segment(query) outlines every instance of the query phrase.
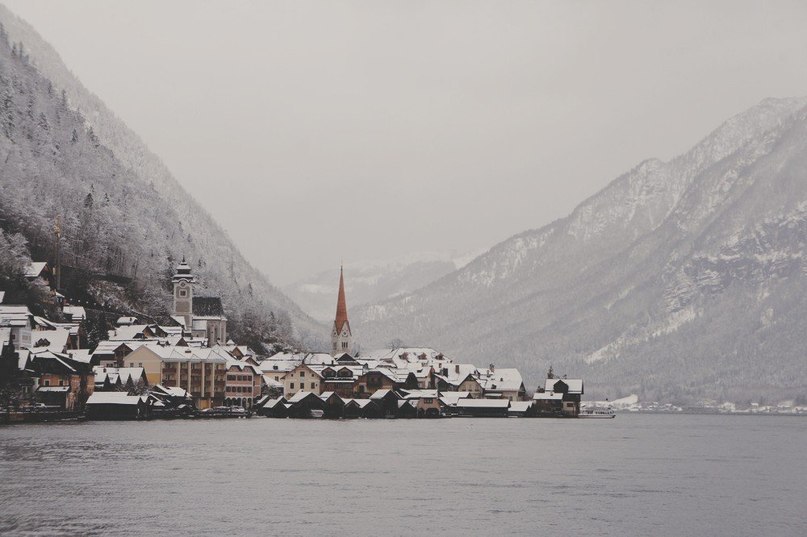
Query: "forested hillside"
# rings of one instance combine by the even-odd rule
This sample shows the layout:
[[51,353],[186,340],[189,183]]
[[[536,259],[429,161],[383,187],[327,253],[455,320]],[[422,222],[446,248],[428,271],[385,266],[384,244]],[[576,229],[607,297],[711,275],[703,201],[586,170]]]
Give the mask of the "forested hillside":
[[803,397],[807,386],[807,129],[807,99],[768,99],[725,123],[684,154],[668,162],[646,160],[577,207],[569,217],[507,239],[460,270],[416,292],[358,311],[353,324],[357,336],[378,343],[397,336],[407,344],[429,344],[473,362],[519,366],[534,384],[552,363],[556,372],[585,377],[590,394],[615,397],[637,392],[643,399],[688,402],[696,400],[775,401]]
[[[259,339],[317,345],[319,326],[245,261],[224,233],[179,185],[162,165],[122,123],[72,77],[53,51],[29,28],[0,5],[0,23],[4,24],[0,41],[0,225],[0,249],[14,250],[17,259],[53,260],[55,252],[54,224],[60,221],[62,262],[65,266],[63,287],[70,293],[120,311],[140,311],[156,317],[166,315],[170,304],[169,277],[182,256],[189,260],[202,285],[199,293],[221,296],[232,325],[231,335],[253,342]],[[13,280],[21,262],[2,263],[6,283]],[[96,109],[78,111],[78,102],[96,102]],[[47,71],[60,73],[60,84],[47,77]],[[41,52],[39,59],[30,52],[32,48]]]

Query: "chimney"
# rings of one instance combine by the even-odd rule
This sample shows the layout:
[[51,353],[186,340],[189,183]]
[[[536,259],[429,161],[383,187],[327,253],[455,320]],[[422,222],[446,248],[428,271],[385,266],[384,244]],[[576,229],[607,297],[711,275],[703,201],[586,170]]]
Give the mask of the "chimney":
[[456,374],[459,374],[460,372],[460,365],[458,364],[455,365],[455,370]]
[[489,369],[491,373],[495,372],[495,365],[491,363],[489,366]]

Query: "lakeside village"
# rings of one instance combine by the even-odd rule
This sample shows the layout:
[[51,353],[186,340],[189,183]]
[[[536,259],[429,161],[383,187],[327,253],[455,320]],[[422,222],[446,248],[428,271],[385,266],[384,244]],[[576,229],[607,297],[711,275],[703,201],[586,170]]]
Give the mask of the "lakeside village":
[[[0,390],[0,420],[7,422],[44,421],[68,419],[133,419],[267,416],[281,418],[430,418],[459,416],[482,417],[613,417],[611,410],[580,410],[584,388],[582,379],[555,378],[553,372],[533,395],[528,395],[518,369],[459,363],[430,348],[400,348],[353,354],[353,339],[347,312],[343,274],[340,270],[336,315],[331,336],[331,353],[279,353],[265,358],[227,338],[227,321],[219,297],[194,297],[195,276],[183,258],[173,277],[173,315],[165,324],[141,324],[135,316],[120,317],[94,349],[84,348],[86,312],[83,307],[72,305],[54,289],[49,293],[61,314],[60,323],[32,314],[26,305],[5,304],[0,290]],[[33,263],[26,276],[36,284],[51,287],[50,267],[45,263]]]

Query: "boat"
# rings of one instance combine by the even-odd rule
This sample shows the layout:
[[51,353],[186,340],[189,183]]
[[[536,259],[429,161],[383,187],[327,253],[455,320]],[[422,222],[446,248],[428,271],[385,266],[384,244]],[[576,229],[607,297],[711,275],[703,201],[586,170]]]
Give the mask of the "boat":
[[580,410],[577,418],[598,419],[611,419],[615,418],[615,411],[611,408],[585,408]]

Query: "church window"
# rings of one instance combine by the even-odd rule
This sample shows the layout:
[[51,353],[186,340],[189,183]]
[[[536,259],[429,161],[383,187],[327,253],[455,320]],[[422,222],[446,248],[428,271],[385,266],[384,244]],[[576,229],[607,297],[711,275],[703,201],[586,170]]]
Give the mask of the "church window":
[[179,292],[179,296],[184,298],[185,297],[187,296],[187,290],[183,289],[180,289]]

